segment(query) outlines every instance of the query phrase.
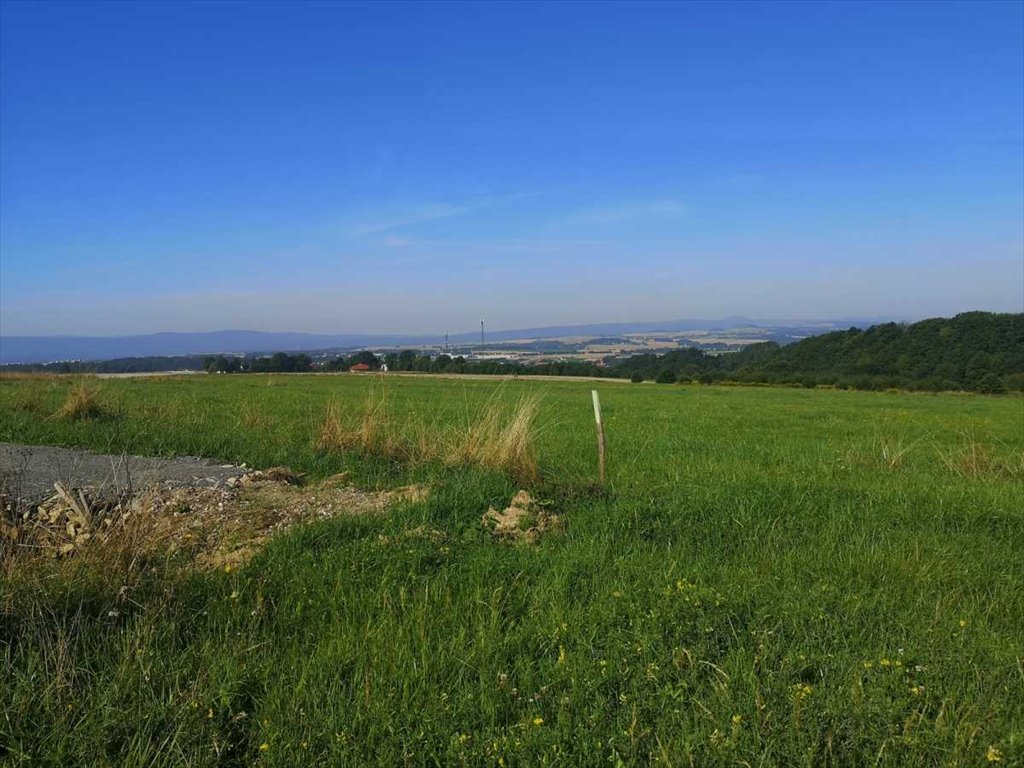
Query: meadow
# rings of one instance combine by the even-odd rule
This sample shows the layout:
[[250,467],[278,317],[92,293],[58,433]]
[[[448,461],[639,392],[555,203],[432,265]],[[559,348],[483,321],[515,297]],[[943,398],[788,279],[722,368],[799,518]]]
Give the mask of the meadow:
[[[344,470],[359,487],[378,489],[425,482],[431,496],[379,516],[353,516],[308,525],[276,538],[245,567],[206,573],[155,560],[126,573],[70,559],[9,563],[0,572],[0,761],[15,765],[383,765],[950,766],[1024,763],[1024,401],[1021,397],[568,381],[495,381],[346,375],[211,375],[87,382],[94,408],[80,418],[55,418],[77,381],[61,377],[0,379],[0,440],[159,456],[192,455],[261,467],[286,465],[313,482]],[[520,459],[507,465],[453,449],[484,413],[527,402],[537,406]],[[532,544],[496,542],[480,524],[487,506],[502,507],[522,487],[542,499],[564,524]],[[324,440],[326,418],[358,430],[369,407],[386,427],[386,440]],[[607,485],[598,487],[591,389],[601,392],[609,450]]]

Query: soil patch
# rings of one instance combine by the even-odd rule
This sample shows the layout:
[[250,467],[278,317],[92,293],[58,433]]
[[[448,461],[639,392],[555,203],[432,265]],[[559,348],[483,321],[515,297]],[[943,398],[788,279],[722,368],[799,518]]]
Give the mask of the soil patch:
[[[56,466],[66,470],[68,464],[28,462],[22,472],[30,478],[29,494],[14,495],[9,491],[0,498],[0,556],[27,555],[71,557],[87,548],[122,547],[139,556],[159,552],[201,568],[231,567],[245,563],[275,535],[295,525],[346,515],[380,514],[396,503],[423,501],[430,493],[426,486],[412,486],[390,491],[368,492],[344,484],[344,478],[337,476],[316,485],[300,486],[301,477],[283,466],[256,471],[191,460],[149,460],[145,476],[154,481],[146,485],[119,483],[117,472],[127,465],[116,457],[53,449],[57,452],[88,455],[75,464],[77,477],[90,476],[99,485],[77,484],[61,479],[54,480],[45,496],[40,489],[42,478],[54,478]],[[53,454],[35,449],[29,455],[36,458]],[[173,472],[160,474],[158,470],[172,468]]]

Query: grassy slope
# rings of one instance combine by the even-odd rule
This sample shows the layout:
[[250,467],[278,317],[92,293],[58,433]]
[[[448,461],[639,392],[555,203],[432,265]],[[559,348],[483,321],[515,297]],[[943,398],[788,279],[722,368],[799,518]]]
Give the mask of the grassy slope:
[[[1024,477],[1024,408],[1019,398],[513,381],[503,393],[544,392],[539,445],[545,492],[568,515],[568,530],[533,547],[495,545],[478,530],[481,511],[506,500],[516,487],[502,476],[476,471],[404,466],[370,458],[317,456],[310,443],[328,398],[359,412],[370,378],[256,376],[107,381],[102,387],[109,418],[70,424],[43,419],[59,405],[68,384],[0,381],[0,439],[96,447],[108,451],[204,455],[262,466],[284,464],[320,477],[347,467],[361,484],[377,486],[427,479],[437,488],[431,500],[379,520],[336,520],[281,537],[245,570],[133,584],[134,604],[109,618],[120,578],[65,570],[61,576],[3,585],[0,751],[50,764],[497,764],[842,765],[978,765],[994,745],[1008,763],[1024,759]],[[493,392],[494,383],[401,378],[389,381],[389,401],[399,419],[465,419]],[[585,492],[595,464],[589,388],[600,387],[609,436],[611,493],[604,499]],[[444,530],[447,541],[382,537],[423,524]]]

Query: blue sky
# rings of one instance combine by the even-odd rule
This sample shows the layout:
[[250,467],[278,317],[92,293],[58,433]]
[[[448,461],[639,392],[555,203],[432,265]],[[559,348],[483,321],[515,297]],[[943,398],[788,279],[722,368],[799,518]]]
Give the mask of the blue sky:
[[1018,2],[566,4],[94,3],[3,3],[0,7],[0,327],[4,334],[104,334],[232,328],[337,332],[471,330],[482,315],[494,329],[563,323],[727,316],[810,318],[947,315],[967,309],[1024,310],[1024,4]]

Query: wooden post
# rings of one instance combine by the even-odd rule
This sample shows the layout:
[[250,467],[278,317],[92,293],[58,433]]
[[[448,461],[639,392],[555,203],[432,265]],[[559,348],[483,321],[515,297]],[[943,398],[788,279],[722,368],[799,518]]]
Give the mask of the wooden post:
[[602,487],[605,485],[606,465],[605,450],[605,438],[601,414],[600,402],[597,390],[592,390],[592,395],[598,442],[599,480]]

